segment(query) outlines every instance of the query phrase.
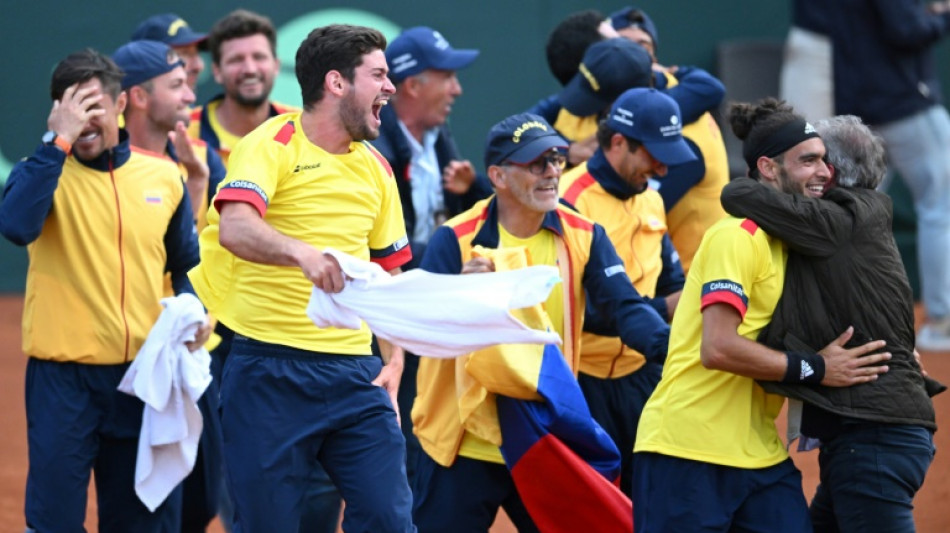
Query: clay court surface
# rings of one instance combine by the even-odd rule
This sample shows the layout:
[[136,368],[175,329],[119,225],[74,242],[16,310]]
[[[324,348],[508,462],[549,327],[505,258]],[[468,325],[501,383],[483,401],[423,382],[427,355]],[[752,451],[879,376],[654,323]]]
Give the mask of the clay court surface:
[[[3,430],[3,437],[0,441],[0,533],[23,531],[25,525],[23,516],[24,488],[27,466],[26,428],[23,393],[23,379],[26,361],[20,349],[20,318],[23,303],[20,295],[0,295],[0,426]],[[935,401],[940,430],[936,434],[937,454],[921,492],[917,495],[915,515],[919,533],[944,533],[950,531],[950,416],[950,392],[937,397]],[[950,353],[923,353],[923,364],[930,374],[942,382],[950,384]],[[806,495],[812,495],[817,482],[817,451],[805,454],[793,454],[794,460],[804,474],[804,488]],[[502,516],[492,529],[493,533],[506,533],[514,530]],[[91,500],[87,517],[87,531],[95,531],[95,503]],[[210,531],[224,531],[216,522]]]

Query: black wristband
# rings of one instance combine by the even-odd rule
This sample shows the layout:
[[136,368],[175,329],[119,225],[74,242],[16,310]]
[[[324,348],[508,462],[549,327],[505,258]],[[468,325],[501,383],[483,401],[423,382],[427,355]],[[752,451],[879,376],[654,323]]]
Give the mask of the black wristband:
[[817,353],[799,352],[786,352],[787,364],[785,375],[782,381],[788,383],[820,384],[825,374],[825,365],[823,357]]

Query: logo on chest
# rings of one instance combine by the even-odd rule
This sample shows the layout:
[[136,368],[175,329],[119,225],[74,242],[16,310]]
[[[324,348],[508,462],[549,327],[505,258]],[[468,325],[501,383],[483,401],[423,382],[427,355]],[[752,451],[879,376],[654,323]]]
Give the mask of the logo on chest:
[[144,199],[146,204],[157,205],[161,205],[164,199],[161,191],[153,190],[145,190],[144,193]]
[[299,164],[294,168],[293,173],[297,173],[318,168],[322,165],[319,162],[318,163],[308,164]]

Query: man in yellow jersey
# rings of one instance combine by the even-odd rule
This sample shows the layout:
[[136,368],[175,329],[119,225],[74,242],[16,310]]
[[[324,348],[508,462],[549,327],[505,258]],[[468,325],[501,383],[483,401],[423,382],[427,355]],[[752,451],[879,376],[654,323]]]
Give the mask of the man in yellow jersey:
[[343,529],[356,531],[411,532],[411,496],[405,474],[404,443],[394,408],[403,358],[401,350],[393,349],[385,364],[371,353],[371,333],[364,324],[361,330],[317,329],[304,312],[313,289],[339,293],[345,282],[338,263],[322,251],[328,246],[396,272],[411,256],[394,179],[386,161],[365,141],[379,135],[379,112],[394,92],[384,55],[386,40],[377,30],[355,26],[335,25],[314,29],[297,51],[297,72],[305,110],[270,119],[246,137],[232,155],[227,176],[209,213],[209,225],[200,236],[202,263],[189,274],[208,309],[236,333],[225,367],[221,393],[225,459],[229,489],[235,504],[238,531],[294,531],[299,527],[302,503],[312,470],[319,464],[327,471],[346,502]]
[[[580,338],[586,299],[602,313],[608,326],[617,331],[624,342],[655,362],[664,360],[669,328],[651,305],[636,292],[603,228],[558,202],[558,181],[566,160],[560,151],[568,145],[541,116],[519,113],[498,123],[489,131],[484,164],[497,194],[447,222],[435,232],[427,248],[420,268],[436,273],[463,274],[495,270],[492,260],[474,255],[473,248],[526,248],[533,264],[556,265],[560,270],[563,284],[557,285],[543,306],[563,341],[562,349],[569,366],[576,372],[580,350]],[[501,506],[521,531],[537,531],[514,485],[497,445],[475,434],[472,420],[461,421],[460,409],[466,408],[465,399],[460,397],[456,374],[467,375],[463,361],[421,358],[417,381],[418,394],[412,412],[414,429],[421,446],[413,482],[414,518],[421,532],[487,532]],[[511,369],[500,368],[496,379],[503,380],[515,374]],[[498,428],[497,413],[478,422]]]
[[272,116],[296,110],[287,106],[269,101],[269,96],[281,65],[276,56],[276,30],[268,18],[250,11],[238,9],[219,20],[213,25],[207,37],[207,45],[212,57],[212,71],[215,81],[223,87],[223,93],[214,97],[202,107],[194,108],[188,133],[193,137],[202,139],[219,152],[226,166],[231,151],[239,140]]
[[[100,530],[158,532],[180,522],[181,491],[177,489],[152,514],[134,492],[135,465],[144,404],[141,400],[116,389],[161,311],[164,272],[170,272],[175,292],[192,292],[186,273],[199,261],[190,202],[176,164],[131,151],[127,133],[117,126],[127,95],[121,91],[122,72],[110,58],[90,49],[68,55],[54,69],[51,83],[52,109],[47,120],[48,130],[36,151],[13,168],[0,205],[0,233],[16,244],[28,247],[30,256],[23,321],[23,352],[28,355],[26,393],[30,469],[27,481],[25,513],[28,531],[82,531],[91,470],[95,470]],[[195,350],[207,340],[209,329],[203,328],[189,348]]]
[[[196,98],[187,82],[186,65],[168,45],[158,41],[140,40],[125,44],[113,54],[113,59],[125,74],[121,85],[128,95],[128,103],[124,112],[125,124],[133,150],[159,159],[176,161],[185,178],[194,214],[199,230],[206,225],[207,208],[218,184],[224,179],[225,171],[218,155],[202,141],[188,138],[185,128],[189,120],[189,107]],[[193,470],[183,482],[182,533],[202,532],[217,514],[223,477],[220,450],[221,443],[218,396],[221,373],[219,361],[212,361],[213,380],[198,402],[204,423],[199,444],[200,450]]]
[[200,52],[206,50],[207,40],[207,34],[195,32],[184,19],[173,13],[167,13],[152,16],[143,21],[135,30],[129,39],[133,41],[144,40],[150,40],[162,42],[171,47],[183,61],[188,86],[194,91],[196,90],[198,78],[205,68],[205,63]]
[[[702,241],[673,321],[670,351],[661,381],[643,411],[634,452],[632,496],[636,531],[643,533],[675,531],[714,531],[807,532],[812,528],[799,474],[778,436],[774,421],[785,398],[765,392],[755,380],[846,386],[873,380],[888,367],[875,365],[889,358],[889,353],[865,355],[884,346],[884,341],[874,341],[849,350],[842,348],[852,335],[850,329],[818,353],[776,351],[754,341],[769,322],[781,294],[785,275],[786,249],[782,242],[767,235],[750,220],[728,217],[712,226]],[[819,190],[830,179],[823,142],[810,124],[786,106],[744,104],[733,107],[730,118],[733,130],[743,142],[744,154],[751,176],[781,190]]]
[[[683,271],[667,230],[666,215],[661,196],[647,184],[650,179],[666,175],[669,167],[689,162],[696,158],[682,138],[680,112],[675,101],[654,89],[636,88],[624,92],[598,127],[597,136],[599,147],[590,159],[566,173],[559,183],[561,197],[585,215],[602,225],[625,265],[626,272],[636,288],[667,322],[671,319],[685,281]],[[603,326],[604,318],[596,308],[588,306],[585,320],[578,379],[593,416],[610,435],[620,451],[622,459],[621,491],[630,494],[630,465],[640,412],[659,380],[663,366],[658,363],[647,363],[643,355],[625,346],[619,338]]]
[[[242,138],[270,118],[280,114],[300,110],[268,100],[281,64],[276,56],[276,30],[268,17],[243,9],[237,9],[217,21],[208,34],[206,43],[212,58],[212,70],[215,80],[224,90],[203,106],[192,110],[188,133],[193,138],[201,139],[219,154],[226,167],[231,151]],[[314,468],[311,485],[304,507],[301,529],[315,533],[333,533],[337,527],[341,499],[328,475],[318,465]],[[222,366],[230,350],[233,333],[227,320],[218,315],[214,331],[222,340],[211,353],[214,368]],[[222,519],[228,525],[232,520],[225,500],[222,510]]]

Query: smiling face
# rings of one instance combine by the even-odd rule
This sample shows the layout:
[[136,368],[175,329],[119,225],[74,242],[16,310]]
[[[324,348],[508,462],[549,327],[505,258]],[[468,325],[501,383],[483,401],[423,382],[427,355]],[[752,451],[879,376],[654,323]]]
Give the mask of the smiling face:
[[383,51],[377,49],[363,56],[362,63],[354,69],[353,82],[347,82],[346,94],[340,101],[340,118],[346,131],[354,141],[370,140],[378,138],[381,123],[380,112],[382,106],[387,104],[395,88],[387,76],[388,68]]
[[189,108],[195,101],[195,96],[187,82],[187,75],[183,67],[178,67],[151,80],[151,89],[148,93],[147,113],[150,121],[165,131],[171,131],[178,121],[187,125],[189,121]]
[[244,107],[257,107],[267,102],[281,64],[275,57],[269,41],[262,33],[223,41],[220,46],[220,63],[212,65],[215,80],[222,85],[226,96]]
[[103,90],[101,81],[97,78],[92,78],[78,85],[78,90],[89,88],[93,90],[93,94],[102,94],[102,99],[89,109],[101,109],[105,111],[103,115],[93,117],[86,123],[77,139],[72,146],[73,151],[80,159],[89,160],[96,158],[104,151],[117,145],[119,141],[119,130],[118,121],[126,103],[126,93],[122,92],[115,100],[108,92]]
[[771,160],[777,164],[771,177],[773,186],[784,192],[792,194],[801,194],[814,198],[820,198],[831,179],[831,173],[824,159],[826,153],[823,141],[819,138],[811,138],[796,145],[785,152],[782,157],[780,163],[775,159]]
[[560,167],[546,162],[543,172],[539,174],[533,173],[530,169],[539,159],[559,156],[556,149],[552,149],[530,163],[524,164],[504,164],[497,167],[497,180],[493,180],[500,194],[505,194],[510,197],[525,210],[535,213],[543,214],[556,209],[558,202],[558,183],[562,171]]

